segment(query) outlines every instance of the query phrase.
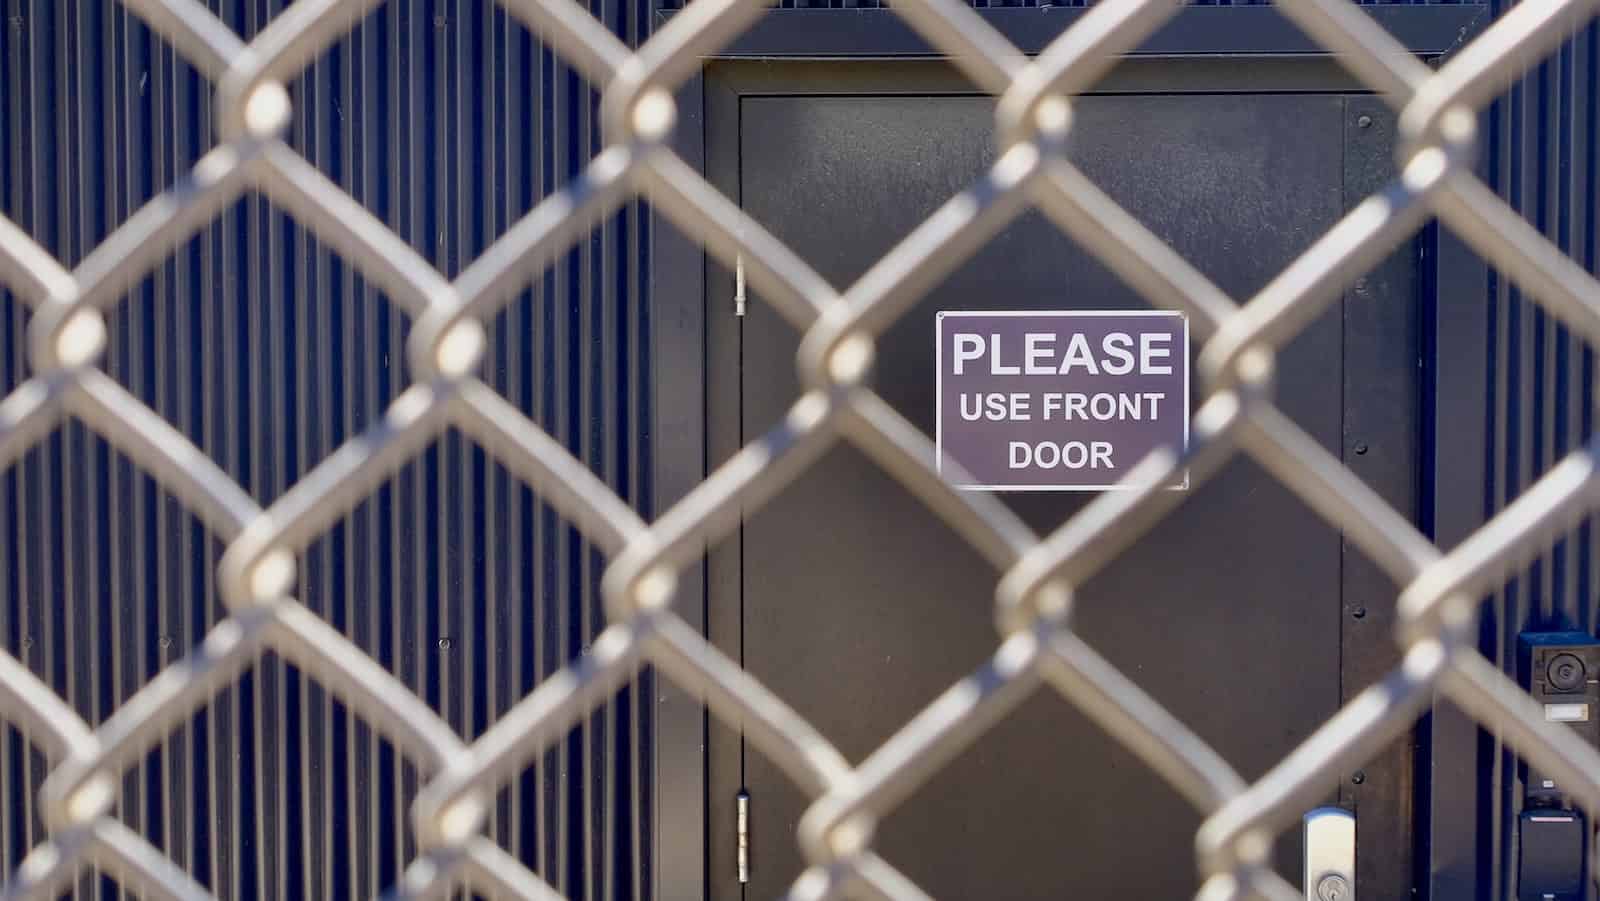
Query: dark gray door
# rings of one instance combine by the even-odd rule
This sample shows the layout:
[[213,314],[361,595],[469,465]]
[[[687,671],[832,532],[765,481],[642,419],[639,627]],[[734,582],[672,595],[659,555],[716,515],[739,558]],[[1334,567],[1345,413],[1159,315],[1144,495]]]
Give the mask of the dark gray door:
[[[842,445],[745,523],[741,540],[712,559],[712,635],[857,763],[996,649],[991,600],[998,574],[896,482],[854,449]],[[1347,683],[1340,659],[1352,618],[1350,553],[1340,536],[1257,466],[1242,458],[1199,487],[1174,515],[1083,589],[1075,621],[1085,639],[1211,743],[1247,778],[1258,778],[1362,686]],[[1196,811],[1062,699],[1045,689],[921,789],[882,825],[877,845],[883,856],[939,898],[961,899],[1084,898],[1168,899],[1193,896]],[[1091,96],[1079,102],[1075,158],[1104,189],[1236,298],[1247,298],[1331,226],[1366,188],[1349,183],[1350,156],[1377,170],[1387,157],[1387,118],[1353,125],[1376,105],[1336,93],[1132,93]],[[742,205],[841,289],[993,160],[993,101],[969,96],[744,94],[737,99],[736,176]],[[1148,305],[1039,215],[1022,218],[904,318],[880,341],[875,385],[888,401],[931,436],[934,424],[934,316],[946,309],[1140,309]],[[1392,453],[1413,453],[1415,348],[1347,359],[1348,330],[1381,332],[1389,343],[1415,341],[1408,264],[1402,257],[1361,287],[1389,297],[1354,314],[1337,304],[1281,356],[1278,395],[1282,408],[1327,449],[1342,456],[1362,403],[1383,404]],[[718,833],[741,785],[752,796],[752,900],[779,897],[803,868],[793,834],[807,799],[759,752],[724,736],[711,755],[711,896],[737,897],[729,841]],[[748,441],[775,423],[799,394],[794,362],[799,335],[758,297],[733,328],[712,325],[711,340],[738,344],[739,354],[713,348],[708,376],[726,407],[713,425]],[[1330,782],[1329,801],[1375,808],[1361,811],[1363,878],[1382,879],[1384,897],[1402,896],[1410,834],[1407,772],[1375,772],[1385,809]],[[1051,530],[1089,501],[1083,494],[1006,495],[1034,529]],[[1298,880],[1299,835],[1286,835],[1278,846],[1280,871]],[[726,296],[712,296],[708,316],[731,316]]]

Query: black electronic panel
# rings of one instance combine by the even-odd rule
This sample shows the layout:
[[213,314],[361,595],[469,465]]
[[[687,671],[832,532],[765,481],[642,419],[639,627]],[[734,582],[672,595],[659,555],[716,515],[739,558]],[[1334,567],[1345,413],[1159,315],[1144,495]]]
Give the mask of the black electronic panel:
[[[1547,722],[1564,724],[1593,746],[1600,747],[1600,641],[1584,631],[1522,633],[1519,637],[1519,666],[1523,683],[1540,705]],[[1528,765],[1525,772],[1528,805],[1539,807],[1571,807],[1563,788],[1553,777]]]
[[1584,819],[1581,814],[1569,811],[1534,810],[1524,811],[1520,818],[1518,901],[1579,901],[1583,898]]

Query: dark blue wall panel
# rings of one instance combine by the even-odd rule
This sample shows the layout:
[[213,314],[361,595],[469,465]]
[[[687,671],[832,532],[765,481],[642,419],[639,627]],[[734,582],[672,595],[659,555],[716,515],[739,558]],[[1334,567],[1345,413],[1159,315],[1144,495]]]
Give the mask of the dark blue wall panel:
[[[1442,490],[1472,491],[1481,498],[1482,515],[1497,513],[1593,431],[1595,354],[1498,273],[1486,268],[1481,274],[1488,299],[1479,390],[1488,400],[1481,441],[1485,477],[1482,486],[1440,486]],[[1552,241],[1591,272],[1595,272],[1600,246],[1596,212],[1600,77],[1600,28],[1592,23],[1513,86],[1482,118],[1485,140],[1484,170],[1491,185]],[[1578,629],[1594,633],[1600,626],[1600,527],[1590,518],[1524,571],[1508,574],[1509,582],[1485,606],[1481,632],[1484,651],[1514,674],[1516,635],[1523,630]],[[1506,897],[1513,888],[1516,841],[1514,826],[1523,792],[1512,752],[1487,733],[1480,733],[1477,759],[1480,777],[1480,878],[1492,898]],[[1440,296],[1438,302],[1443,312],[1451,298]],[[1497,14],[1511,4],[1497,2]],[[1441,433],[1453,424],[1440,421]]]
[[[264,505],[374,419],[407,382],[402,348],[410,322],[359,274],[261,196],[249,196],[180,248],[111,313],[107,371],[186,434]],[[451,277],[538,201],[571,178],[599,146],[594,93],[490,0],[398,0],[381,5],[290,86],[297,112],[287,140]],[[475,737],[541,680],[578,654],[603,625],[596,588],[603,560],[580,536],[468,440],[451,433],[400,472],[304,555],[299,598],[413,688],[463,736]],[[407,808],[419,782],[415,767],[314,683],[270,654],[127,774],[119,814],[223,898],[372,898],[414,855]],[[213,583],[220,543],[173,499],[81,424],[71,423],[0,476],[0,642],[95,724],[198,641],[222,614]],[[3,0],[0,27],[0,210],[71,266],[214,143],[210,86],[132,14],[108,0]],[[633,502],[650,496],[646,399],[648,218],[637,205],[600,224],[494,321],[483,376]],[[620,694],[499,795],[489,831],[572,898],[632,898],[647,894],[648,675]],[[39,752],[9,728],[0,735],[0,869],[9,872],[43,835],[32,800],[47,767]],[[0,391],[27,378],[23,304],[0,298]],[[279,12],[285,0],[212,0],[212,9],[247,38]],[[642,5],[598,1],[591,6],[630,44],[649,26]],[[78,884],[84,898],[115,893],[88,874]]]

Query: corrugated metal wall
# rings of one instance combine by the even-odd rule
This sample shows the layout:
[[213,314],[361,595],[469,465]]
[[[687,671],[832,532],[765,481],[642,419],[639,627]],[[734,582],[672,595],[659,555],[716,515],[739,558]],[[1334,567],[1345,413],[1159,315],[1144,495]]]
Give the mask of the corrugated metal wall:
[[[178,251],[112,315],[107,371],[186,433],[264,503],[371,421],[405,383],[401,355],[407,322],[355,273],[269,204],[252,196]],[[598,145],[593,94],[490,0],[389,0],[293,85],[298,111],[290,142],[452,276],[534,202],[574,174]],[[306,555],[300,594],[306,603],[385,663],[470,738],[582,647],[597,630],[599,557],[535,497],[468,442],[452,434],[411,464]],[[414,769],[324,692],[270,655],[127,775],[120,815],[223,897],[369,897],[396,877],[413,852],[404,811],[418,783]],[[0,476],[0,643],[97,723],[221,616],[212,581],[219,545],[198,522],[101,440],[74,422]],[[112,0],[0,0],[0,210],[71,265],[143,202],[172,184],[212,143],[209,85]],[[648,216],[635,205],[602,225],[495,322],[485,377],[644,509],[649,497]],[[571,897],[644,897],[650,884],[648,673],[499,797],[492,832]],[[1595,217],[1600,35],[1594,25],[1516,85],[1485,117],[1488,174],[1499,191],[1592,272],[1600,249]],[[1482,514],[1495,513],[1592,428],[1594,355],[1490,271],[1486,273]],[[1600,626],[1600,528],[1590,521],[1496,596],[1483,619],[1483,646],[1510,667],[1521,629]],[[1506,897],[1518,787],[1513,758],[1486,735],[1480,736],[1480,898]],[[0,737],[0,868],[9,872],[43,835],[32,802],[45,769],[43,757],[9,726]],[[0,293],[0,392],[26,378],[24,307]],[[596,0],[589,5],[630,43],[649,30],[649,0]],[[212,9],[248,37],[286,0],[211,0]],[[783,0],[782,6],[878,7],[878,0]],[[114,896],[111,882],[84,876],[80,896]],[[974,0],[977,6],[1038,6],[1040,0]]]
[[[1591,272],[1597,272],[1600,233],[1597,229],[1597,154],[1600,150],[1600,27],[1591,24],[1519,82],[1483,118],[1486,152],[1484,167],[1491,184],[1545,235]],[[1489,415],[1483,441],[1487,477],[1482,488],[1483,515],[1496,513],[1593,431],[1595,354],[1494,271],[1486,271],[1487,322],[1482,371]],[[1578,629],[1594,633],[1600,624],[1600,530],[1592,518],[1509,583],[1486,607],[1482,623],[1483,649],[1515,673],[1517,634],[1523,630]],[[1514,828],[1522,794],[1513,755],[1486,733],[1480,733],[1482,848],[1480,878],[1495,898],[1507,897],[1514,874]],[[1512,4],[1496,0],[1496,14]]]
[[[402,347],[409,323],[380,294],[271,204],[252,196],[180,249],[112,314],[106,370],[215,458],[263,504],[375,419],[406,382]],[[288,141],[451,276],[535,202],[571,177],[599,146],[593,93],[489,0],[392,0],[361,23],[291,87],[298,111]],[[299,597],[415,689],[463,735],[473,737],[598,633],[600,557],[533,495],[460,435],[450,435],[408,466],[305,555]],[[120,815],[224,898],[372,898],[413,856],[407,807],[418,785],[415,769],[320,688],[270,655],[127,775]],[[70,425],[0,476],[0,641],[94,724],[198,640],[222,614],[212,582],[220,544],[156,485],[79,424]],[[4,0],[0,37],[0,210],[72,265],[143,202],[172,184],[213,142],[209,85],[131,14],[109,0]],[[630,498],[647,498],[647,219],[636,206],[605,223],[494,322],[485,378]],[[495,837],[573,898],[639,898],[648,879],[648,678],[623,692],[499,797],[491,828]],[[46,763],[9,727],[0,738],[0,868],[9,873],[42,835],[33,803]],[[9,296],[0,301],[0,391],[26,378],[24,307]],[[211,0],[212,9],[248,38],[285,5],[285,0]],[[650,22],[641,4],[591,4],[630,43]],[[113,896],[111,884],[85,875],[81,897]]]

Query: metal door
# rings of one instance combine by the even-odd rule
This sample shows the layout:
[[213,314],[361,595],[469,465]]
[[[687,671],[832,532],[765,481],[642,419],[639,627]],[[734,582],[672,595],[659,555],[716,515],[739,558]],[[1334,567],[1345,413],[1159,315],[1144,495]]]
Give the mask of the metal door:
[[[1297,745],[1386,663],[1390,586],[1328,525],[1254,464],[1240,457],[1081,592],[1074,617],[1083,637],[1253,780]],[[933,699],[993,653],[992,598],[998,573],[859,451],[841,444],[745,523],[740,538],[711,555],[708,629],[715,639],[858,764]],[[1307,91],[1256,93],[1237,71],[1196,63],[1131,64],[1105,91],[1077,103],[1074,156],[1093,180],[1235,297],[1249,297],[1389,173],[1391,123],[1375,101],[1334,89],[1336,77],[1311,65],[1283,67]],[[1058,696],[1041,691],[883,821],[875,848],[920,885],[945,898],[1177,898],[1194,894],[1193,837],[1200,819],[1186,802]],[[724,65],[708,80],[708,165],[724,189],[838,287],[847,285],[948,198],[972,182],[992,159],[993,100],[938,91],[943,82],[891,66]],[[1399,508],[1411,512],[1417,466],[1416,303],[1410,259],[1397,255],[1279,355],[1278,402],[1310,435],[1352,464]],[[949,309],[1141,309],[1139,296],[1037,215],[1029,213],[927,297],[879,341],[874,385],[902,414],[931,435],[934,411],[934,312]],[[714,462],[777,422],[798,394],[795,330],[757,296],[736,319],[728,280],[709,279],[709,444]],[[715,725],[708,759],[710,896],[736,898],[734,795],[750,794],[750,899],[779,897],[803,869],[794,834],[807,800],[777,767]],[[1328,801],[1360,810],[1360,880],[1392,898],[1411,882],[1410,750],[1399,746],[1364,771],[1329,780]],[[1052,530],[1089,499],[1059,492],[1005,497],[1034,529]],[[1299,878],[1299,836],[1284,836],[1276,848],[1280,873]]]

